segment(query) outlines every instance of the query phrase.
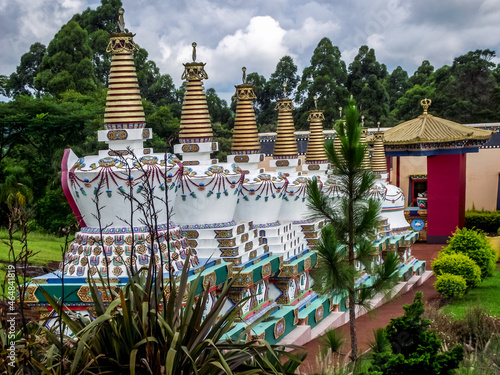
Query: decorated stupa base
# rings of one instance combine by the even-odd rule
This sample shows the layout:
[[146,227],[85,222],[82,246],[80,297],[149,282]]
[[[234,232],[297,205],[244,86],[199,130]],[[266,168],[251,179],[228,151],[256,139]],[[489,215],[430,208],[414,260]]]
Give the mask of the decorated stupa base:
[[174,153],[178,154],[181,158],[184,165],[189,166],[204,166],[212,164],[217,164],[219,160],[211,158],[211,153],[218,151],[218,142],[191,142],[189,143],[178,144],[174,145]]
[[235,265],[240,265],[255,259],[268,251],[264,243],[264,239],[258,235],[257,229],[254,229],[251,222],[239,223],[221,228],[217,229],[190,229],[183,232],[188,239],[188,244],[197,250],[199,257],[208,257],[221,258]]
[[[278,102],[278,132],[271,166],[277,170],[269,173],[257,165],[262,162],[252,101],[256,98],[252,85],[246,83],[245,67],[243,71],[243,84],[236,86],[237,109],[232,150],[227,163],[220,163],[210,155],[219,149],[213,135],[202,80],[208,78],[204,63],[196,62],[196,43],[193,43],[193,62],[185,63],[182,78],[187,81],[182,110],[179,140],[173,151],[180,156],[156,154],[143,146],[143,141],[153,136],[146,124],[132,55],[137,48],[133,42],[133,34],[125,33],[121,23],[121,32],[112,34],[108,50],[112,55],[110,82],[104,119],[105,128],[99,132],[99,140],[107,143],[109,148],[96,155],[79,158],[70,150],[66,150],[62,166],[63,190],[82,228],[76,235],[59,271],[33,279],[33,284],[27,287],[26,303],[40,310],[43,318],[54,313],[41,291],[42,287],[56,299],[64,296],[64,306],[82,315],[96,317],[88,279],[99,282],[101,276],[110,286],[97,284],[105,304],[112,302],[107,288],[117,291],[127,284],[129,272],[150,267],[166,280],[173,274],[177,277],[185,266],[189,268],[189,286],[200,276],[196,294],[208,291],[205,316],[212,308],[224,283],[232,279],[229,297],[221,311],[225,313],[237,303],[248,297],[242,306],[240,320],[226,336],[234,338],[266,313],[269,317],[255,325],[247,340],[264,339],[271,344],[282,342],[299,324],[317,328],[334,312],[347,312],[346,292],[333,296],[320,296],[311,290],[314,283],[313,270],[319,260],[315,247],[325,220],[311,220],[307,205],[307,183],[315,178],[325,195],[335,199],[342,196],[339,183],[327,174],[329,166],[323,147],[322,112],[317,109],[311,112],[311,138],[304,166],[299,156],[293,121],[293,104],[286,94]],[[411,246],[418,236],[407,228],[400,205],[405,203],[399,191],[386,183],[387,169],[381,137],[376,145],[375,174],[384,175],[370,194],[382,202],[384,218],[380,222],[373,265],[381,264],[387,252],[398,252],[402,261],[399,272],[402,281],[425,271],[425,265],[411,256]],[[356,283],[370,286],[376,276],[369,274],[357,263],[356,268],[361,274]],[[190,254],[190,264],[185,263]]]
[[264,169],[259,169],[259,163],[265,160],[264,154],[258,153],[244,153],[240,154],[227,155],[227,159],[228,163],[235,164],[239,168],[247,175],[256,172],[264,173]]
[[303,174],[307,173],[308,175],[313,174],[321,175],[325,175],[325,178],[328,170],[331,170],[331,164],[328,162],[319,163],[313,162],[307,162],[302,166],[302,170]]
[[182,270],[187,254],[191,252],[190,266],[195,267],[200,263],[196,251],[189,246],[187,239],[182,237],[179,227],[172,226],[168,230],[166,225],[150,230],[146,227],[136,227],[112,228],[100,230],[96,228],[84,228],[75,234],[75,239],[70,245],[69,250],[65,255],[63,271],[65,275],[83,277],[87,275],[96,278],[103,276],[119,277],[127,274],[127,269],[137,270],[142,267],[147,267],[153,258],[158,272],[168,272],[168,265],[171,264],[172,270],[176,272]]
[[284,157],[282,158],[276,158],[270,161],[270,167],[275,168],[277,172],[280,172],[284,174],[296,174],[301,171],[297,171],[297,167],[302,166],[302,159],[298,158]]

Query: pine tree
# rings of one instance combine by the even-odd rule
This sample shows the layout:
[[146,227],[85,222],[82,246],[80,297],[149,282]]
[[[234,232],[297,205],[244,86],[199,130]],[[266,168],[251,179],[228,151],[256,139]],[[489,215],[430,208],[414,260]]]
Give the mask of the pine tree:
[[[381,206],[379,201],[369,195],[376,181],[373,172],[364,168],[363,162],[367,146],[360,142],[362,126],[359,122],[359,115],[355,105],[355,101],[351,99],[345,113],[347,122],[338,122],[336,129],[342,147],[337,152],[332,142],[328,142],[325,147],[329,160],[334,168],[334,176],[337,180],[342,193],[340,198],[332,198],[323,194],[319,188],[316,179],[310,182],[308,188],[308,200],[310,209],[314,212],[314,217],[326,219],[327,224],[322,231],[320,240],[316,246],[319,258],[319,268],[315,274],[316,287],[319,292],[334,294],[348,291],[350,330],[351,342],[351,359],[356,360],[358,355],[355,313],[356,305],[367,307],[367,300],[376,292],[387,290],[392,284],[397,273],[398,256],[392,252],[388,254],[383,265],[373,266],[373,259],[379,253],[372,246],[378,224],[379,213]],[[360,275],[357,265],[363,265],[367,272],[373,272],[373,283],[370,287],[355,282]]]
[[417,375],[423,374],[434,375],[442,375],[455,374],[455,371],[463,357],[463,349],[459,344],[448,351],[442,351],[441,343],[436,333],[427,331],[431,321],[421,318],[424,311],[422,299],[422,292],[416,292],[413,304],[403,306],[404,316],[391,320],[389,325],[385,329],[385,344],[380,346],[383,350],[375,350],[371,368],[364,375],[390,375],[394,374]]

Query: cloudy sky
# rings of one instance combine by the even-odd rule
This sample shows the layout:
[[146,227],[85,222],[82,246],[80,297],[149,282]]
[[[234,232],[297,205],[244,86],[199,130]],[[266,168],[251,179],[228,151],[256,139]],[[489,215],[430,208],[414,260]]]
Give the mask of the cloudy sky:
[[[455,57],[475,49],[492,49],[500,53],[500,0],[425,0],[415,1],[393,0],[211,0],[122,0],[125,10],[126,27],[136,34],[135,41],[147,50],[162,72],[170,74],[179,86],[183,62],[191,61],[191,42],[196,41],[198,45],[198,61],[207,62],[206,68],[209,78],[204,87],[214,87],[223,98],[227,99],[234,93],[234,84],[241,83],[241,67],[246,65],[248,73],[256,72],[268,78],[283,55],[291,55],[301,71],[308,65],[313,51],[322,37],[327,36],[340,48],[344,61],[349,64],[363,43],[375,49],[377,59],[387,65],[390,72],[400,64],[411,75],[425,58],[436,67],[451,63]],[[28,51],[30,45],[37,41],[47,44],[64,23],[74,14],[89,7],[94,9],[101,3],[97,0],[0,0],[0,74],[8,75],[15,70],[22,54]]]

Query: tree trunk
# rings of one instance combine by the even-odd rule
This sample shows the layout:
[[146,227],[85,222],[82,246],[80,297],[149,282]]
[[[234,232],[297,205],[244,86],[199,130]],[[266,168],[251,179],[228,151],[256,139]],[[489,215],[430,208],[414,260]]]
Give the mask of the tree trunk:
[[[348,242],[349,262],[350,268],[355,269],[355,254],[354,231],[354,198],[353,194],[354,188],[354,175],[350,174],[348,182],[349,205],[348,227]],[[355,281],[351,280],[352,284],[348,294],[349,302],[349,317],[350,325],[351,347],[351,361],[357,361],[357,351],[356,320],[356,313],[355,309],[356,305],[355,296]]]
[[354,291],[350,291],[348,296],[349,300],[349,317],[350,327],[351,349],[351,353],[350,357],[352,361],[356,361],[358,356],[357,338],[356,329],[356,317],[355,306],[356,308],[355,300],[355,296]]

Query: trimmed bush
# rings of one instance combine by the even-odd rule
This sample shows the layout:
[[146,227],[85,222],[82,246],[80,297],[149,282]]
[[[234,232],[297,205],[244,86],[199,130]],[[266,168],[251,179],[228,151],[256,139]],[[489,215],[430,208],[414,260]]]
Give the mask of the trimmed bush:
[[447,254],[440,252],[439,256],[436,260],[432,262],[432,267],[437,277],[438,276],[448,273],[448,274],[459,275],[463,277],[466,282],[468,288],[475,287],[481,280],[481,271],[478,265],[470,258],[467,255],[458,253]]
[[481,280],[492,275],[495,268],[497,256],[489,241],[487,239],[484,233],[483,233],[465,228],[463,229],[457,229],[456,231],[448,242],[448,246],[441,251],[446,254],[457,253],[462,253],[470,257],[481,269]]
[[465,216],[465,227],[471,229],[475,228],[483,231],[487,233],[496,233],[500,226],[500,211],[479,211],[466,211]]
[[451,299],[458,299],[462,297],[467,289],[467,285],[465,279],[461,275],[457,275],[445,273],[437,277],[437,281],[433,284],[436,291],[446,298]]

